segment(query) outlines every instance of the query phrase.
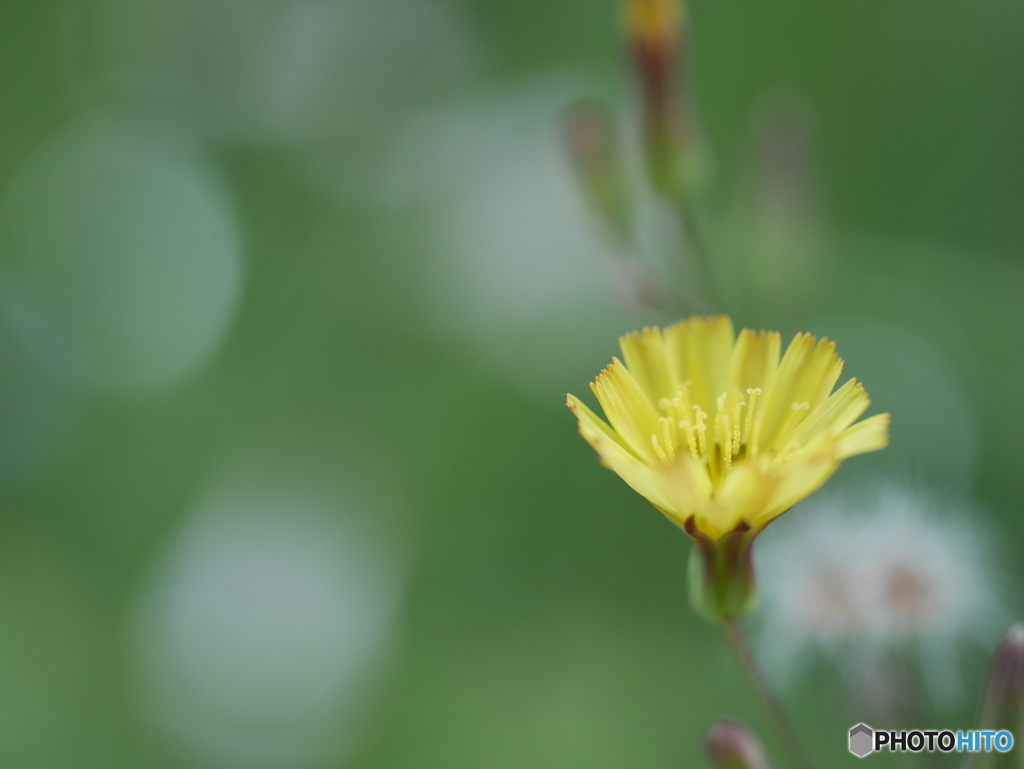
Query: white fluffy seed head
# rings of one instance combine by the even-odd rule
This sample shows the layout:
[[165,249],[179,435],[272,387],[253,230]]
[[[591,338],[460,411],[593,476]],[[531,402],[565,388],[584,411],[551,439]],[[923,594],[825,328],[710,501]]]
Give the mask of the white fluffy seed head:
[[1009,619],[991,565],[992,546],[968,507],[941,505],[926,495],[896,486],[887,486],[858,497],[817,499],[796,510],[764,537],[757,562],[762,601],[760,638],[765,659],[783,679],[791,675],[804,652],[815,649],[829,653],[845,665],[874,667],[886,653],[902,650],[917,653],[933,696],[948,700],[959,688],[956,666],[957,648],[965,641],[989,645]]

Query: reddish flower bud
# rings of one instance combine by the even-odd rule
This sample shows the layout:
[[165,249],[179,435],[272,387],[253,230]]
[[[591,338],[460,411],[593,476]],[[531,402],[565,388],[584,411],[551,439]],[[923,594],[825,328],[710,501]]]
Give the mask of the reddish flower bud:
[[618,140],[611,113],[605,105],[595,100],[584,100],[569,106],[563,114],[562,125],[563,140],[579,182],[589,204],[601,218],[621,234],[625,234],[628,226],[628,216],[625,187],[622,172]]
[[662,195],[675,198],[686,189],[687,177],[688,124],[681,79],[677,78],[677,71],[684,54],[684,14],[679,0],[626,0],[624,7],[624,26],[629,50],[637,75],[642,97],[644,142],[649,174],[654,187]]
[[983,699],[979,725],[983,728],[1007,728],[1015,735],[1024,733],[1021,729],[1024,724],[1024,659],[1024,623],[1017,623],[1011,627],[993,654],[986,690]]
[[745,726],[736,722],[724,720],[715,724],[710,731],[706,740],[705,747],[708,756],[719,769],[771,769],[771,765],[757,737]]

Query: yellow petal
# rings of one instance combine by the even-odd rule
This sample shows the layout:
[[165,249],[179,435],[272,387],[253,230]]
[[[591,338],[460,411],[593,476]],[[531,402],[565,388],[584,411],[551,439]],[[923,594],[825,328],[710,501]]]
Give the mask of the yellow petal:
[[680,452],[675,461],[659,468],[665,486],[672,500],[672,509],[679,514],[680,519],[676,521],[679,525],[690,515],[699,512],[708,506],[712,492],[712,486],[704,463],[693,460],[687,453]]
[[837,438],[837,456],[841,460],[860,454],[878,450],[884,448],[888,445],[889,435],[890,415],[886,413],[876,415],[845,429]]
[[622,478],[629,486],[649,500],[657,507],[670,509],[674,507],[671,497],[657,471],[637,457],[606,424],[578,399],[570,395],[567,399],[567,404],[577,417],[580,434],[597,452],[603,464]]
[[570,394],[566,394],[566,405],[574,414],[580,423],[581,434],[585,423],[589,432],[597,431],[620,446],[628,453],[633,454],[636,458],[641,459],[613,429],[578,398]]
[[836,454],[835,441],[830,435],[822,433],[815,437],[796,457],[780,466],[777,470],[778,477],[776,486],[762,513],[753,521],[755,528],[762,528],[797,503],[817,490],[833,475],[840,465],[840,461]]
[[709,318],[694,317],[665,328],[664,338],[670,370],[677,383],[690,381],[693,401],[709,414],[714,414],[713,407],[718,396],[725,391],[728,380],[734,341],[733,327],[728,315]]
[[793,400],[800,403],[809,402],[811,412],[815,410],[829,395],[842,373],[845,363],[835,352],[836,344],[826,338],[822,338],[815,347],[801,378],[801,386],[797,388],[793,395]]
[[715,525],[724,532],[733,530],[741,520],[752,524],[764,510],[771,498],[779,482],[779,477],[775,474],[765,471],[765,466],[760,463],[738,465],[725,477],[723,485],[716,496],[712,518]]
[[870,405],[870,399],[860,382],[855,379],[851,379],[832,395],[787,435],[780,435],[778,442],[780,446],[794,441],[798,446],[802,445],[819,431],[827,431],[834,435],[850,426]]
[[791,395],[800,374],[815,344],[815,337],[798,332],[790,343],[786,350],[778,367],[772,388],[764,393],[760,408],[763,415],[762,442],[767,445],[768,439],[774,436],[790,413],[790,407],[793,402]]
[[749,329],[745,329],[740,332],[733,350],[728,384],[728,388],[737,390],[744,397],[748,388],[760,388],[764,393],[770,387],[779,363],[781,337],[777,332],[755,332]]
[[599,374],[591,386],[610,424],[635,453],[649,462],[653,462],[656,458],[651,446],[651,435],[661,435],[661,428],[657,413],[646,395],[626,368],[619,360],[613,358],[612,364]]
[[[843,364],[836,354],[834,343],[824,339],[816,343],[815,337],[805,334],[797,334],[784,355],[772,387],[762,407],[765,414],[761,438],[762,445],[769,446],[775,444],[781,432],[788,431],[805,419],[827,396],[841,372]],[[797,413],[797,419],[793,418],[793,404],[809,404],[806,409]]]
[[657,404],[661,398],[672,398],[679,383],[673,380],[669,369],[663,336],[660,328],[645,328],[639,333],[633,332],[622,337],[619,341],[626,366],[653,405]]

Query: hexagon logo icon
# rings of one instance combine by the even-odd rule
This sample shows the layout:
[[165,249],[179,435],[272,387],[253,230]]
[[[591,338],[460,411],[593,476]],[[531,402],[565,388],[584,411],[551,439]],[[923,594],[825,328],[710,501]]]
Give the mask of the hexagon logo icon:
[[858,757],[863,758],[873,752],[873,729],[865,724],[861,723],[849,729],[849,752]]

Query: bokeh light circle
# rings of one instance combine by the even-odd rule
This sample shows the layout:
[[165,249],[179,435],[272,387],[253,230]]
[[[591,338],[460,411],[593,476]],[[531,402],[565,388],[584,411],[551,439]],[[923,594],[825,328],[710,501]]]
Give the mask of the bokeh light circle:
[[187,754],[246,765],[299,765],[337,755],[350,748],[391,649],[399,583],[392,561],[368,534],[343,523],[323,501],[292,491],[263,488],[234,487],[212,493],[198,504],[142,597],[135,635],[142,701],[152,721]]
[[607,239],[585,203],[565,153],[557,126],[565,107],[591,90],[573,76],[557,75],[479,94],[447,107],[426,110],[410,121],[378,178],[379,203],[403,222],[397,233],[417,227],[406,264],[395,270],[413,282],[415,301],[423,304],[425,327],[454,340],[525,393],[560,409],[565,391],[591,375],[595,365],[606,361],[619,334],[649,319],[645,309],[623,300],[624,253]]
[[79,119],[35,148],[15,172],[0,208],[0,297],[6,318],[21,341],[51,369],[70,382],[92,388],[134,389],[169,385],[189,375],[219,347],[236,314],[243,283],[241,243],[230,201],[208,164],[192,144],[157,124],[111,114],[95,113]]

